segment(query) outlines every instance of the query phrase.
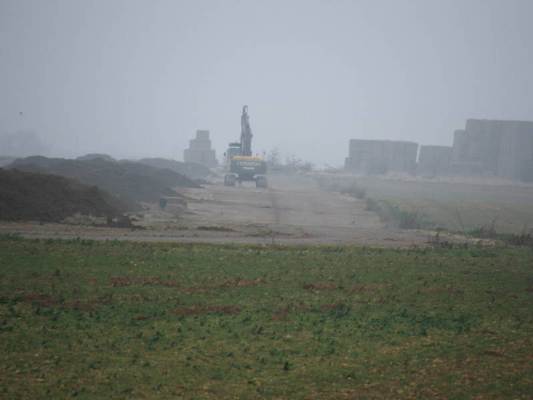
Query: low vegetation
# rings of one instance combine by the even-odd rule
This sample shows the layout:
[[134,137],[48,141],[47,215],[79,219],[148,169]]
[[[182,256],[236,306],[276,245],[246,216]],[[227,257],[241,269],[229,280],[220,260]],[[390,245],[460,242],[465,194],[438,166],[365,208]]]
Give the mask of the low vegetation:
[[379,201],[371,198],[366,198],[366,210],[375,212],[379,215],[381,220],[391,226],[397,227],[401,229],[417,229],[430,228],[434,226],[432,222],[428,220],[428,218],[418,210],[411,211],[405,210],[394,204],[388,201],[382,200]]
[[26,240],[8,235],[0,239],[0,398],[184,398],[188,399],[257,398],[325,399],[498,398],[527,399],[533,391],[533,252],[527,247],[387,250],[351,247],[276,247],[158,244],[115,242]]
[[[316,179],[321,189],[344,193],[358,199],[365,199],[367,210],[377,212],[383,220],[394,226],[400,226],[408,228],[437,228],[464,234],[472,233],[478,237],[509,235],[513,237],[533,235],[533,186],[498,182],[485,181],[471,182],[426,180],[410,178],[403,179],[382,177],[364,176],[353,177],[347,176],[336,176],[331,175],[317,175]],[[497,235],[490,234],[491,231],[498,231]]]
[[533,185],[508,184],[485,182],[470,183],[447,181],[436,181],[388,179],[375,177],[357,177],[357,183],[366,190],[366,197],[372,198],[378,201],[383,200],[404,210],[415,211],[424,214],[426,220],[431,221],[433,225],[454,232],[466,232],[489,226],[495,221],[494,227],[499,233],[521,235],[523,232],[533,234]]
[[473,237],[485,239],[490,239],[497,240],[510,245],[519,246],[528,246],[533,248],[533,236],[531,233],[523,232],[519,234],[505,233],[500,233],[496,231],[493,225],[491,226],[483,226],[479,228],[467,232],[467,234]]
[[354,197],[356,199],[365,200],[366,206],[366,210],[377,213],[382,221],[390,226],[402,229],[414,229],[431,228],[435,225],[430,221],[426,215],[417,210],[408,210],[395,204],[388,200],[378,200],[368,197],[366,189],[358,184],[356,180],[352,179],[332,179],[322,176],[317,178],[318,185],[324,190],[337,192]]
[[364,199],[366,196],[366,190],[358,185],[355,181],[346,187],[340,188],[340,192],[344,194],[347,194],[357,199]]

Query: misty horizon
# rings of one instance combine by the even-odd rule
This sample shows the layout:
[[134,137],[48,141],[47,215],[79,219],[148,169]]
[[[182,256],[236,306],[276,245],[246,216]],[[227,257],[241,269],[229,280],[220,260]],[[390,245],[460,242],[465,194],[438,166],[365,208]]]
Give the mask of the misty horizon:
[[0,134],[12,134],[20,130],[36,132],[52,156],[76,156],[88,153],[106,153],[118,158],[162,157],[183,160],[183,151],[199,129],[209,130],[219,162],[229,142],[239,139],[241,106],[249,105],[250,122],[254,133],[254,153],[263,153],[278,147],[284,157],[293,156],[319,164],[343,165],[351,138],[413,141],[423,145],[452,145],[453,130],[463,128],[467,119],[533,120],[532,96],[533,28],[529,22],[533,4],[528,1],[423,1],[247,2],[202,1],[198,2],[86,1],[0,1],[0,87]]

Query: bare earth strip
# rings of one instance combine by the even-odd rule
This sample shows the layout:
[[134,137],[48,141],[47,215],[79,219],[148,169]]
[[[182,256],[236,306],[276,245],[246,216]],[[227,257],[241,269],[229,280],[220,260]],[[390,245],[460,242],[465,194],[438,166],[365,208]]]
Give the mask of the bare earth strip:
[[139,222],[147,229],[137,230],[58,224],[16,223],[0,223],[0,234],[10,233],[32,238],[78,238],[105,240],[162,241],[183,242],[273,244],[352,244],[395,247],[424,246],[432,233],[425,231],[392,229],[384,226],[375,214],[365,210],[365,202],[342,194],[322,191],[312,179],[303,177],[272,176],[269,189],[258,189],[252,183],[234,187],[226,187],[218,183],[199,189],[188,189],[181,192],[188,198],[188,210],[179,214],[172,214],[172,207],[164,213],[154,205]]

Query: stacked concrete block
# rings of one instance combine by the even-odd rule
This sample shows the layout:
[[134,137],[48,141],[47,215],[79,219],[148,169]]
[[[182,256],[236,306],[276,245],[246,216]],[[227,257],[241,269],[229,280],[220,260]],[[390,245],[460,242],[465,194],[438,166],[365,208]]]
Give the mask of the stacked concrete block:
[[420,151],[417,168],[417,173],[421,175],[430,176],[434,176],[445,175],[449,172],[452,155],[452,147],[444,146],[427,145],[420,147]]
[[465,130],[456,130],[454,133],[452,152],[451,163],[459,163],[467,161],[467,135]]
[[450,174],[465,176],[492,176],[533,182],[533,122],[524,121],[477,120],[471,119],[467,121],[465,129],[455,131],[452,148],[444,146],[421,146],[418,167],[416,163],[418,145],[412,142],[398,141],[351,139],[349,147],[349,155],[345,161],[345,168],[350,171],[374,174],[382,174],[390,172],[414,172],[415,166],[419,174],[434,176]]
[[508,123],[503,126],[501,140],[500,149],[497,162],[498,167],[497,172],[498,176],[507,178],[516,179],[530,182],[533,181],[533,122],[511,121],[507,121]]
[[468,151],[469,160],[482,165],[484,174],[489,175],[496,175],[498,167],[497,163],[503,129],[499,121],[475,120],[468,120],[466,124],[466,129],[469,144]]
[[483,175],[522,180],[533,180],[533,122],[519,121],[477,120],[468,120],[464,131],[456,131],[454,138],[451,169],[456,175]]
[[351,139],[349,146],[349,156],[345,162],[345,168],[351,171],[372,174],[383,174],[389,172],[400,172],[413,173],[415,168],[418,144],[411,142],[379,140],[373,140]]
[[211,142],[209,136],[209,131],[205,130],[196,130],[196,137],[190,141],[189,148],[184,150],[184,162],[192,162],[204,165],[208,167],[215,167],[217,163],[215,150],[211,149]]
[[387,171],[399,172],[414,173],[416,168],[416,162],[418,150],[418,144],[413,142],[401,141],[387,141],[384,143],[385,157],[387,164]]
[[382,173],[386,172],[386,165],[384,161],[384,150],[383,141],[375,140],[368,140],[352,139],[349,143],[349,156],[346,160],[345,165],[346,169],[357,172],[372,173]]

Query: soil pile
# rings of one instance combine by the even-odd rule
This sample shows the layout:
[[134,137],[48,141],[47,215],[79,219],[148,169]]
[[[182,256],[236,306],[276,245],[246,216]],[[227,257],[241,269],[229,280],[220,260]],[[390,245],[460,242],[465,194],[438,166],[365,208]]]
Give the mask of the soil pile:
[[106,154],[98,153],[90,153],[76,158],[76,160],[87,161],[85,160],[103,159],[109,161],[116,161],[114,158]]
[[88,186],[63,177],[13,170],[0,169],[0,220],[34,220],[46,222],[58,222],[77,213],[99,217],[115,217],[120,216],[127,206],[109,194],[93,186]]
[[204,179],[212,174],[211,170],[207,167],[203,165],[195,163],[187,162],[182,162],[169,159],[159,158],[145,158],[138,161],[140,163],[157,168],[168,169],[178,173],[186,176],[191,179]]
[[7,165],[13,162],[16,158],[7,156],[0,156],[0,167],[6,166]]
[[[161,197],[178,195],[172,188],[181,187],[200,187],[195,182],[185,176],[170,170],[156,168],[139,163],[126,161],[117,162],[99,158],[84,160],[74,160],[36,156],[16,160],[8,167],[31,172],[37,172],[58,175],[78,180],[82,183],[96,186],[118,197],[131,205],[130,209],[138,208],[138,202],[157,202]],[[136,203],[136,207],[131,203]]]

